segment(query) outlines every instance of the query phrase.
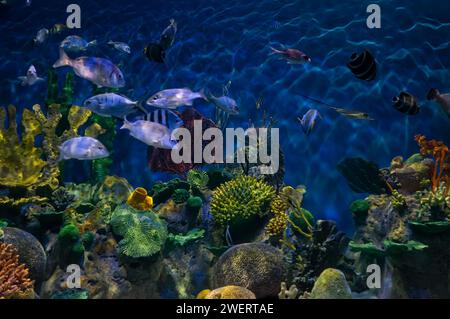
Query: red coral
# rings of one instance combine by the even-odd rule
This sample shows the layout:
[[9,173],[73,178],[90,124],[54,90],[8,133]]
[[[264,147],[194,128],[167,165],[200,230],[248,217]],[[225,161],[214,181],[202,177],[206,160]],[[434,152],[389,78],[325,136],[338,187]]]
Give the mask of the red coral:
[[[182,175],[191,169],[201,164],[202,163],[194,163],[194,155],[191,154],[192,157],[190,163],[181,163],[177,164],[172,161],[171,156],[171,150],[148,147],[148,162],[149,166],[153,171],[174,173]],[[204,117],[194,109],[186,109],[182,114],[178,114],[183,122],[183,127],[188,129],[191,134],[191,144],[193,150],[194,138],[194,120],[202,120],[202,134],[207,128],[216,127],[213,121]],[[202,141],[202,146],[204,148],[207,142]]]
[[427,140],[424,135],[419,134],[414,137],[416,141],[420,147],[420,154],[424,156],[432,156],[434,159],[434,166],[432,178],[432,190],[436,191],[443,182],[445,186],[445,195],[448,195],[450,185],[449,181],[450,165],[450,153],[449,149],[442,141],[432,140]]
[[23,264],[19,264],[19,258],[16,249],[11,245],[0,243],[0,299],[9,298],[19,298],[25,295],[33,289],[34,282],[29,277],[29,269]]

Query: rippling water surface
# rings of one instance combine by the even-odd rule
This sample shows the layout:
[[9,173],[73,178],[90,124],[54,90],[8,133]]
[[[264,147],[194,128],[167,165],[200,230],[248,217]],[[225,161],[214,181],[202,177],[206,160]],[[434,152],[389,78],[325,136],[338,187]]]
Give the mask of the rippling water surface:
[[[109,58],[121,67],[128,83],[123,92],[137,100],[146,93],[174,87],[207,88],[219,95],[227,81],[231,81],[230,95],[240,103],[242,113],[231,120],[230,125],[247,127],[250,118],[256,120],[263,115],[255,107],[255,100],[263,98],[263,108],[276,119],[281,135],[281,144],[286,156],[286,182],[293,185],[304,184],[308,190],[304,205],[319,217],[336,219],[345,230],[351,231],[352,223],[348,207],[351,201],[365,195],[352,193],[344,179],[336,170],[336,164],[345,157],[363,156],[386,167],[395,155],[408,156],[418,150],[412,137],[418,132],[450,143],[450,122],[436,106],[425,100],[429,87],[436,87],[443,91],[450,91],[450,10],[447,1],[376,1],[382,8],[382,28],[371,30],[366,27],[366,6],[374,1],[249,0],[243,1],[223,0],[79,1],[82,12],[82,29],[73,32],[90,41],[96,39],[101,44],[89,54]],[[21,108],[29,108],[36,103],[42,104],[46,95],[46,84],[24,89],[13,81],[19,75],[23,75],[30,64],[34,64],[42,76],[58,57],[58,44],[63,37],[54,37],[41,47],[31,48],[25,45],[38,30],[66,20],[65,6],[74,1],[33,1],[30,7],[24,7],[20,2],[9,11],[0,13],[0,46],[2,50],[0,62],[0,105],[13,104]],[[147,186],[161,176],[152,174],[146,164],[146,146],[123,133],[119,133],[116,142],[114,173],[126,177],[136,186]],[[171,17],[178,22],[177,38],[164,66],[151,63],[142,55],[143,47],[158,38]],[[350,54],[365,48],[371,50],[378,61],[378,77],[373,83],[356,80],[345,66]],[[313,58],[308,66],[289,65],[268,55],[270,46],[282,45],[299,48]],[[404,89],[419,97],[422,107],[419,115],[407,117],[391,107],[391,98]],[[313,104],[300,95],[309,95],[339,106],[369,112],[376,121],[351,121],[322,106]],[[303,134],[295,117],[303,114],[310,107],[318,108],[324,118],[308,138]],[[76,77],[76,104],[90,96],[92,86],[86,81]],[[109,40],[129,42],[132,50],[132,56],[124,56],[105,45]],[[199,111],[210,114],[211,107],[198,104]]]

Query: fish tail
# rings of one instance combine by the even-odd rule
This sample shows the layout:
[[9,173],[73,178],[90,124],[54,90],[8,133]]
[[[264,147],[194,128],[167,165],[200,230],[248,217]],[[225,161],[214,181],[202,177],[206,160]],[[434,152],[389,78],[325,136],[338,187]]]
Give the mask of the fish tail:
[[427,99],[430,100],[434,100],[440,93],[437,89],[433,88],[431,89],[430,89],[427,95]]
[[210,101],[209,100],[207,96],[207,93],[206,93],[204,88],[203,88],[198,92],[200,97],[206,101]]
[[97,40],[93,40],[93,41],[88,42],[87,47],[97,46],[96,45],[98,44]]
[[58,60],[53,64],[53,68],[56,68],[64,66],[70,66],[72,61],[71,60],[62,48],[60,48],[59,51],[60,56]]
[[121,125],[120,129],[130,129],[130,124],[131,124],[127,119],[125,114],[124,119],[124,121],[122,127]]
[[272,47],[270,47],[271,51],[269,54],[269,55],[280,54],[283,52]]

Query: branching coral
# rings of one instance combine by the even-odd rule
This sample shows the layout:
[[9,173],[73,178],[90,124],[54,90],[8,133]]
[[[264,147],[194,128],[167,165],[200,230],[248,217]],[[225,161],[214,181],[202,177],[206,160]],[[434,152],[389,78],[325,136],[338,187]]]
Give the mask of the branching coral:
[[[0,108],[0,185],[10,188],[21,188],[26,190],[27,195],[19,199],[4,197],[0,198],[0,203],[8,205],[19,205],[29,202],[44,202],[45,198],[33,196],[35,190],[41,187],[49,187],[55,190],[58,186],[59,169],[57,161],[59,153],[58,147],[64,140],[77,135],[78,128],[85,122],[90,115],[90,111],[84,110],[77,106],[72,106],[69,111],[68,120],[71,127],[61,135],[57,135],[56,128],[62,116],[59,110],[59,105],[54,104],[49,106],[46,116],[42,111],[39,105],[33,105],[33,112],[27,109],[23,111],[21,124],[23,128],[22,138],[19,137],[16,119],[16,110],[14,106],[9,106],[7,113],[4,108]],[[42,147],[34,146],[38,135],[43,135]],[[7,114],[9,127],[5,128]]]
[[275,190],[270,186],[264,182],[253,177],[243,175],[236,178],[221,185],[214,191],[211,203],[211,213],[217,223],[224,225],[231,222],[236,222],[243,221],[255,216],[263,216],[268,212],[269,204],[275,196]]
[[11,245],[0,243],[0,299],[19,298],[32,294],[34,282],[29,277],[29,269],[23,264],[19,264],[19,257],[15,248]]
[[419,144],[420,148],[420,154],[423,156],[432,156],[434,159],[434,167],[431,181],[433,193],[439,188],[441,184],[444,184],[445,190],[444,194],[447,196],[449,192],[450,184],[449,176],[450,170],[450,153],[449,149],[442,141],[432,140],[427,140],[425,136],[420,134],[415,136],[415,141]]
[[[306,192],[304,187],[299,187],[295,189],[290,186],[285,186],[271,203],[271,211],[274,215],[267,225],[266,228],[267,233],[272,236],[283,235],[289,224],[292,227],[293,231],[307,238],[311,238],[312,226],[312,215],[307,211],[301,207],[303,199],[303,194]],[[285,238],[282,242],[287,243]]]

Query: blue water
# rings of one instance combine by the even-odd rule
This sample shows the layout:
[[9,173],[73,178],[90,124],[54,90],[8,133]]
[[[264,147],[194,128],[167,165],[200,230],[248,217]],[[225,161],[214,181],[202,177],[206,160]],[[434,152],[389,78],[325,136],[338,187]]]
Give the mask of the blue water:
[[[308,190],[304,205],[318,217],[336,219],[343,230],[351,232],[353,226],[348,208],[350,202],[365,195],[352,192],[336,169],[336,164],[345,157],[363,156],[386,167],[392,157],[399,155],[406,157],[417,151],[413,136],[417,133],[450,142],[450,121],[436,106],[426,100],[426,93],[431,86],[450,93],[450,10],[447,0],[437,1],[343,1],[323,0],[319,1],[219,0],[78,1],[82,11],[82,29],[72,32],[90,41],[96,39],[101,45],[90,54],[109,58],[121,67],[128,84],[121,92],[138,99],[146,93],[174,87],[207,88],[218,94],[226,83],[231,80],[230,95],[238,101],[242,110],[240,115],[231,119],[230,126],[247,128],[249,118],[255,120],[263,116],[255,107],[255,99],[263,98],[263,106],[276,119],[281,135],[281,144],[286,156],[286,182],[292,185],[305,184]],[[38,30],[66,20],[65,6],[75,1],[33,1],[31,7],[24,7],[21,1],[7,13],[0,14],[0,46],[2,50],[0,64],[0,105],[13,104],[21,108],[29,108],[36,103],[43,104],[46,94],[46,84],[23,88],[12,82],[16,77],[24,74],[30,64],[34,64],[42,76],[58,57],[58,45],[64,36],[50,38],[46,44],[32,49],[25,45]],[[146,146],[121,131],[117,136],[113,173],[127,178],[135,186],[148,186],[161,176],[152,173],[147,166]],[[178,33],[174,47],[169,52],[165,66],[151,63],[141,53],[145,45],[158,39],[160,33],[168,24],[170,17],[178,21]],[[378,78],[372,82],[358,81],[345,66],[350,54],[365,48],[370,49],[378,61]],[[277,47],[282,44],[300,49],[313,59],[308,66],[290,65],[268,56],[270,46]],[[350,120],[302,98],[300,94],[306,94],[343,107],[368,112],[376,121],[360,121]],[[417,116],[406,117],[391,106],[391,98],[403,89],[419,97],[422,108]],[[308,138],[304,135],[295,119],[312,106],[318,108],[324,118]],[[382,12],[382,29],[368,29],[365,22],[367,17],[366,8],[369,3],[380,4]],[[76,77],[76,103],[80,103],[91,94],[91,84]],[[124,56],[105,45],[109,40],[129,42],[132,50],[132,56]],[[211,106],[197,104],[199,111],[210,114]],[[58,71],[62,75],[66,68]]]

